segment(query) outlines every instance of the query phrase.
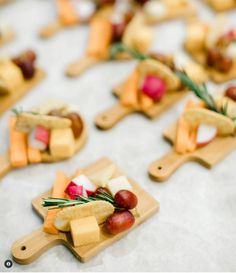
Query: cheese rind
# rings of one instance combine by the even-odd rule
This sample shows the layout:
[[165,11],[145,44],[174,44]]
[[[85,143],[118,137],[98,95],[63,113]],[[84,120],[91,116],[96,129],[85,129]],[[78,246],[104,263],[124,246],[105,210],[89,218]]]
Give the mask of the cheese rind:
[[53,129],[51,130],[50,145],[50,152],[52,156],[64,158],[67,158],[72,157],[75,151],[75,142],[72,130],[71,128],[67,128],[65,129]]
[[114,197],[116,193],[121,190],[127,190],[132,191],[132,187],[130,183],[126,177],[124,176],[120,176],[115,178],[114,178],[108,181],[110,182],[107,183],[107,187],[112,194]]
[[70,228],[73,241],[75,247],[77,247],[93,243],[99,242],[100,238],[100,229],[95,217],[93,216],[83,218],[70,221]]

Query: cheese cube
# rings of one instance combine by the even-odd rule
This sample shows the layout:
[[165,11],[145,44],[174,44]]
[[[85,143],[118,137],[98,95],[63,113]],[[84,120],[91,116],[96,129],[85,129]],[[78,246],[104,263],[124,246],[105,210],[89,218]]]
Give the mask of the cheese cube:
[[1,81],[0,90],[0,94],[11,93],[13,93],[17,88],[23,84],[24,80],[21,70],[10,60],[4,59],[5,60],[0,60],[0,83]]
[[68,158],[70,157],[74,154],[75,150],[75,142],[72,130],[71,128],[66,128],[64,129],[53,129],[51,130],[50,143],[50,151],[51,155],[56,157],[63,158]]
[[114,197],[116,193],[121,190],[127,190],[132,191],[132,187],[128,180],[125,176],[119,176],[119,177],[111,179],[107,184],[107,187],[112,194]]
[[99,242],[100,238],[100,229],[95,217],[96,216],[90,216],[84,218],[73,220],[70,223],[70,228],[73,241],[75,247],[76,247],[93,243]]

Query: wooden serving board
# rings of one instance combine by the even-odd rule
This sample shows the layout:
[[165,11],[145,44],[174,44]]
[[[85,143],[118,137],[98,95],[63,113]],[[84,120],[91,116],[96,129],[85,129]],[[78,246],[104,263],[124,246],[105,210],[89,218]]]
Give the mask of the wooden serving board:
[[[226,156],[236,148],[236,136],[230,136],[226,137],[218,137],[213,141],[209,144],[204,147],[198,149],[191,153],[183,154],[179,154],[175,152],[174,148],[167,154],[160,159],[152,163],[149,168],[149,174],[152,179],[156,181],[161,182],[167,180],[180,166],[186,162],[191,161],[196,161],[208,168],[211,168],[216,165],[219,161],[223,160]],[[177,123],[175,123],[167,129],[164,133],[164,138],[173,144],[175,139]]]
[[148,23],[153,24],[164,22],[170,20],[176,19],[181,17],[185,17],[188,18],[194,16],[196,16],[197,12],[196,8],[191,4],[193,3],[188,3],[188,5],[180,8],[171,9],[166,12],[167,13],[162,16],[156,17],[147,16],[146,14],[146,19]]
[[[4,177],[6,175],[11,171],[15,169],[11,165],[9,156],[9,152],[6,152],[4,155],[0,156],[0,178]],[[83,124],[83,129],[81,134],[80,137],[76,140],[75,145],[75,154],[81,150],[85,144],[87,140],[87,128],[85,123],[83,119],[82,118]],[[64,158],[58,157],[53,156],[47,152],[43,152],[42,154],[41,152],[42,158],[42,163],[53,163],[65,160],[69,159],[68,158]],[[29,165],[31,165],[30,162]]]
[[206,62],[206,54],[203,52],[190,52],[190,51],[186,49],[186,45],[185,48],[195,61],[202,65],[205,69],[206,73],[209,75],[210,79],[214,81],[216,83],[223,83],[232,80],[236,79],[236,62],[234,62],[234,64],[232,68],[228,73],[224,73],[220,72],[213,68],[208,67],[205,65],[204,65]]
[[[102,113],[96,116],[95,123],[98,128],[105,130],[112,128],[115,125],[122,119],[126,116],[131,113],[138,112],[140,112],[147,116],[148,118],[153,119],[160,115],[161,113],[165,111],[181,99],[187,94],[187,93],[186,89],[181,91],[176,92],[172,92],[165,94],[165,95],[160,102],[155,103],[153,106],[146,110],[142,110],[137,108],[126,107],[121,104],[120,102],[110,108]],[[113,91],[114,95],[118,97],[119,98],[121,94],[123,89],[123,85],[121,84],[121,85],[116,87]]]
[[[56,245],[61,244],[65,245],[81,262],[86,262],[105,248],[123,237],[134,228],[146,220],[159,210],[159,203],[137,183],[131,179],[129,179],[138,198],[138,203],[137,210],[139,215],[136,215],[136,220],[134,226],[127,231],[114,236],[107,234],[102,228],[101,233],[101,238],[100,242],[78,247],[74,247],[70,233],[66,233],[60,232],[59,235],[51,235],[43,232],[42,227],[14,243],[12,247],[12,256],[17,263],[23,264],[27,264],[31,263],[50,248]],[[114,163],[107,158],[102,158],[84,169],[82,170],[86,175],[90,175]],[[45,217],[47,210],[41,206],[42,198],[49,197],[51,194],[51,190],[39,196],[32,201],[32,205],[36,212],[43,218]],[[114,175],[126,175],[117,167],[116,174]]]
[[[204,0],[205,4],[206,3],[212,8],[216,11],[220,12],[227,11],[231,10],[232,9],[236,8],[236,2],[235,4],[231,4],[233,5],[226,8],[218,8],[220,7],[216,4],[215,3],[213,0]],[[222,1],[223,3],[223,0]]]
[[23,81],[25,82],[21,86],[11,94],[3,95],[0,96],[0,115],[2,114],[10,108],[20,99],[25,95],[42,80],[45,76],[45,72],[41,69],[37,69],[35,75],[32,79]]

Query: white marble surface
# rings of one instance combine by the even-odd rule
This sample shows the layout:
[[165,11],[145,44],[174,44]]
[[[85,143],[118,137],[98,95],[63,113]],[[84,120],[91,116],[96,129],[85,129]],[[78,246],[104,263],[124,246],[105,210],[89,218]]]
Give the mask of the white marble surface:
[[[38,40],[37,32],[40,27],[54,18],[52,1],[44,0],[16,0],[10,5],[0,8],[0,20],[6,21],[14,25],[18,34],[17,41],[0,50],[0,54],[14,54],[28,47],[36,49],[39,55],[39,63],[47,72],[48,77],[26,97],[18,102],[16,106],[30,107],[49,98],[61,99],[78,104],[88,125],[89,133],[89,140],[83,151],[69,161],[57,164],[32,166],[12,172],[3,179],[0,185],[0,271],[151,271],[236,271],[236,190],[235,173],[236,151],[230,155],[213,169],[209,170],[195,163],[187,163],[182,167],[165,183],[160,184],[152,182],[147,175],[147,169],[149,164],[169,151],[170,147],[162,138],[162,132],[170,122],[175,120],[184,103],[185,99],[153,122],[140,115],[131,115],[118,124],[114,129],[106,132],[97,130],[93,123],[95,115],[116,102],[110,91],[112,86],[117,85],[131,70],[135,63],[100,64],[76,80],[67,79],[63,74],[64,66],[81,55],[85,47],[88,30],[85,26],[64,31],[49,41]],[[160,212],[125,237],[102,252],[88,263],[82,264],[63,246],[54,247],[30,265],[22,266],[15,263],[10,270],[3,267],[4,260],[11,258],[10,250],[13,242],[41,226],[42,220],[31,210],[31,199],[48,189],[52,184],[56,169],[63,169],[70,175],[78,166],[84,166],[105,155],[108,156],[162,203]],[[184,24],[181,20],[155,27],[156,37],[153,48],[167,53],[180,51],[185,31]],[[6,113],[0,120],[0,152],[4,152],[8,145],[7,121],[10,113]],[[201,18],[212,19],[214,14],[196,0]],[[236,15],[232,11],[229,15],[232,22]],[[209,88],[215,87],[211,83]]]

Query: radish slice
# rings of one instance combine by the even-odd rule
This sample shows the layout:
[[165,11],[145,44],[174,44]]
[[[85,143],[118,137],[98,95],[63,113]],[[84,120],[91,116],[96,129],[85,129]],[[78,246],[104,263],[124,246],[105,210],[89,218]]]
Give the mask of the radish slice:
[[204,124],[202,124],[198,127],[197,138],[197,147],[202,147],[208,144],[212,141],[213,141],[217,134],[217,129],[216,127]]
[[83,186],[79,186],[72,181],[71,181],[67,187],[65,191],[66,194],[69,195],[70,198],[74,200],[75,199],[79,196],[84,196],[83,192],[84,192]]
[[44,142],[42,142],[42,141],[35,138],[35,129],[34,129],[29,133],[28,138],[28,146],[32,148],[38,149],[38,150],[42,151],[46,150],[48,145]]
[[93,194],[96,190],[97,187],[84,175],[81,175],[77,177],[72,180],[75,184],[79,186],[83,186],[84,190],[84,192],[83,194],[89,195],[87,196],[93,195]]
[[143,81],[142,83],[141,90],[143,93],[155,101],[159,101],[163,96],[165,93],[167,89],[167,87],[166,82],[162,79],[158,77],[154,76],[146,76]]
[[50,130],[49,130],[42,126],[36,126],[35,131],[35,139],[44,143],[47,145],[49,144],[50,138]]

